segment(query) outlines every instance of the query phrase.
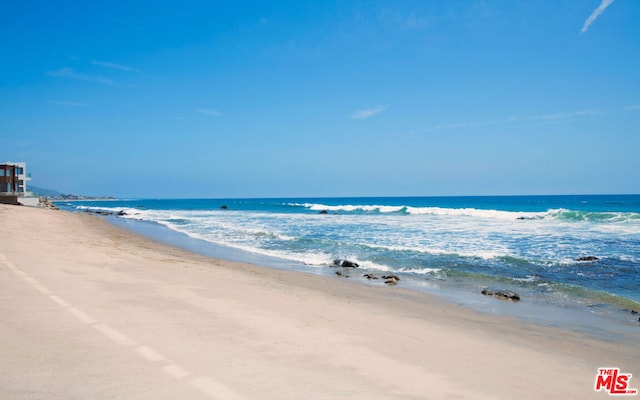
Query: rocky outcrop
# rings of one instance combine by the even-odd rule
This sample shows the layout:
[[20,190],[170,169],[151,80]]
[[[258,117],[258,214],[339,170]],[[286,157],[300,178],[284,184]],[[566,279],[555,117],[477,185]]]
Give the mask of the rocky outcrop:
[[[361,266],[357,263],[349,260],[341,259],[335,259],[330,267],[341,267],[343,268],[335,272],[335,274],[340,277],[350,277],[349,273],[353,272],[355,268],[359,268]],[[400,277],[394,274],[390,274],[379,276],[372,273],[364,273],[362,276],[368,280],[377,280],[382,279],[386,285],[393,286],[397,285],[400,280]]]
[[340,266],[344,268],[358,268],[359,266],[360,265],[356,263],[348,260],[336,259],[335,258],[333,266]]
[[595,256],[584,256],[576,258],[576,261],[584,262],[591,261],[595,261],[599,260],[599,258]]
[[103,216],[120,216],[120,217],[128,215],[124,210],[121,210],[117,212],[115,211],[95,210],[88,209],[84,211],[86,212],[85,213],[93,214]]
[[484,295],[491,296],[497,299],[508,301],[512,301],[515,302],[520,301],[520,296],[516,293],[512,291],[506,290],[497,290],[486,288],[480,292]]
[[394,286],[397,285],[400,280],[400,278],[396,275],[383,275],[382,278],[386,280],[385,281],[384,283],[390,286]]
[[40,197],[39,200],[39,207],[47,208],[50,209],[55,210],[59,210],[59,208],[50,200],[44,197]]

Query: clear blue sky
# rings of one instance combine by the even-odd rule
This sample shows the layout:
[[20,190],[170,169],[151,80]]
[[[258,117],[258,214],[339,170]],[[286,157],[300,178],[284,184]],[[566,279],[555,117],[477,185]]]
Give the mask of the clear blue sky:
[[153,1],[4,1],[0,7],[0,161],[26,161],[35,185],[69,193],[131,197],[226,197],[640,193],[640,0],[468,1]]

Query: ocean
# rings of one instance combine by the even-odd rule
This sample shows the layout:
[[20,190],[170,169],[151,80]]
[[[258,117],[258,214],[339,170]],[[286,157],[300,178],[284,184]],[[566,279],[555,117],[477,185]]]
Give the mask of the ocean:
[[[439,294],[464,304],[495,312],[537,314],[537,320],[561,322],[567,317],[554,311],[570,310],[574,315],[595,316],[618,326],[639,328],[640,296],[640,195],[565,195],[558,196],[419,197],[309,198],[225,199],[129,199],[125,200],[56,202],[60,208],[76,211],[98,211],[123,214],[109,219],[126,227],[178,245],[190,239],[194,247],[217,257],[335,276],[341,280],[345,275],[364,284],[384,285],[383,280],[368,280],[362,276],[367,273],[376,275],[397,274],[400,285]],[[522,299],[517,303],[505,302],[479,294],[485,288],[515,291]],[[333,266],[336,259],[354,261],[360,268],[346,271],[341,278],[335,274],[341,267]]]

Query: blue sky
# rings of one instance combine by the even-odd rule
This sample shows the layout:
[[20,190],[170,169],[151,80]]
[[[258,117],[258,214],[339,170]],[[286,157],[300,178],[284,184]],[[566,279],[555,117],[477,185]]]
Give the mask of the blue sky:
[[0,161],[26,161],[35,185],[70,193],[132,197],[229,197],[640,193],[640,2],[634,0],[480,1],[201,1],[121,1],[25,1],[3,2],[0,10]]

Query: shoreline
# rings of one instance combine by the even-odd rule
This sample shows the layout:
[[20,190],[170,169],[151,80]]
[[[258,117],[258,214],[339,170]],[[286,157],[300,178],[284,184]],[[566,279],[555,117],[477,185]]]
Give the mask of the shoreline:
[[[94,216],[78,213],[0,206],[2,241],[0,245],[0,278],[4,287],[2,311],[7,316],[0,331],[0,339],[9,345],[0,350],[3,361],[0,383],[10,396],[21,398],[22,383],[62,397],[77,395],[79,387],[55,380],[69,372],[88,381],[89,388],[105,384],[106,377],[136,376],[108,392],[116,397],[156,398],[160,388],[178,398],[216,398],[255,398],[260,399],[293,398],[413,398],[457,396],[461,398],[599,398],[593,390],[597,368],[611,365],[637,375],[640,350],[626,341],[601,341],[569,330],[542,326],[506,316],[485,314],[443,300],[429,294],[398,287],[364,285],[309,273],[273,269],[211,258],[151,240]],[[188,378],[165,377],[178,370],[191,371]],[[79,366],[91,365],[92,371],[84,371]]]
[[[601,340],[608,340],[613,336],[628,340],[636,339],[640,333],[640,324],[633,315],[625,320],[611,316],[594,313],[589,306],[574,304],[568,307],[536,299],[526,292],[524,298],[516,304],[486,296],[481,295],[482,285],[472,282],[454,284],[445,281],[427,280],[409,276],[403,278],[397,289],[416,291],[435,296],[441,301],[465,307],[484,314],[511,317],[519,319],[526,323],[571,330]],[[258,267],[289,271],[295,271],[335,279],[345,280],[335,276],[336,269],[325,266],[309,266],[295,261],[258,254],[193,237],[155,222],[119,218],[113,215],[104,216],[106,221],[113,225],[164,244],[209,257],[235,262],[252,264]],[[370,281],[357,276],[356,272],[348,281],[354,284],[380,286],[380,282]],[[619,309],[617,313],[626,316],[627,311]]]
[[[448,203],[420,197],[415,202],[385,198],[335,199],[325,202],[310,197],[300,204],[293,199],[280,199],[274,202],[253,201],[245,199],[222,201],[191,199],[174,200],[144,199],[120,201],[106,207],[98,202],[86,202],[81,206],[59,203],[66,210],[87,209],[103,215],[125,211],[127,216],[105,219],[133,230],[164,230],[153,237],[174,244],[187,242],[179,235],[186,235],[199,245],[189,246],[190,250],[216,257],[271,267],[301,270],[315,274],[334,276],[335,269],[328,268],[336,257],[361,264],[357,271],[345,270],[351,279],[374,285],[381,281],[363,282],[362,274],[396,273],[404,281],[399,284],[447,297],[454,303],[461,302],[480,311],[521,316],[541,324],[565,326],[568,321],[584,332],[599,331],[602,339],[621,330],[634,336],[640,326],[636,312],[640,311],[640,300],[636,292],[637,246],[633,241],[639,211],[632,200],[621,201],[619,196],[595,200],[593,196],[549,199],[545,196],[528,196],[518,203],[504,202],[505,196],[489,196],[490,200],[469,204],[457,197]],[[523,300],[516,309],[499,305],[492,299],[479,295],[485,288],[517,292]],[[536,204],[549,215],[539,221],[520,221],[517,213],[500,214],[506,205],[525,214]],[[453,213],[455,217],[404,217],[409,209],[436,215],[442,210]],[[324,223],[326,218],[317,215],[317,210],[336,206],[334,222]],[[598,255],[600,260],[593,262],[576,262],[584,254]],[[413,232],[405,241],[402,231],[404,224]],[[365,232],[371,227],[376,227],[376,234],[368,238]],[[218,213],[227,203],[234,212]],[[531,305],[537,309],[519,314],[519,310]],[[410,236],[422,229],[431,231],[421,235]],[[407,241],[416,244],[405,249],[401,246]],[[473,233],[478,229],[490,232],[484,235]],[[414,230],[412,223],[419,220],[422,224]],[[561,215],[553,213],[555,209],[568,211]],[[620,229],[614,238],[607,232]],[[608,220],[605,224],[585,222],[592,221]],[[631,223],[620,225],[618,218]],[[305,226],[307,218],[314,227]],[[474,210],[470,217],[465,210]],[[591,230],[597,231],[596,236],[590,235]]]

